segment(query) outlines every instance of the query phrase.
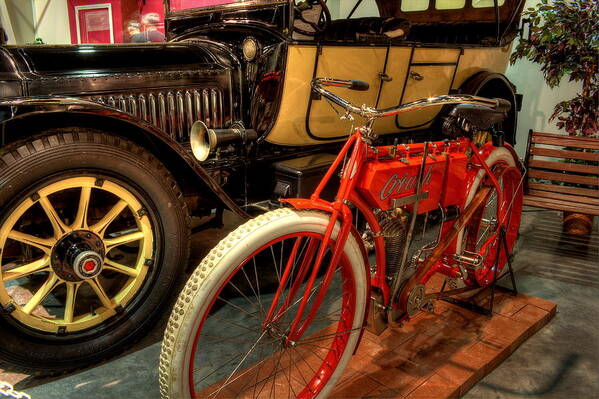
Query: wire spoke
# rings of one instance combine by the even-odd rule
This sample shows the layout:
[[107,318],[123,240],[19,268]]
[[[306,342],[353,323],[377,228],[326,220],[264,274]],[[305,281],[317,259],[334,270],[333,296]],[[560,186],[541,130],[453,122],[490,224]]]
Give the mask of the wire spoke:
[[277,360],[277,364],[275,366],[273,371],[275,371],[274,373],[272,375],[273,383],[271,389],[271,395],[269,395],[269,399],[272,395],[272,397],[276,398],[276,388],[275,390],[276,376],[281,372],[276,371],[280,365],[280,361],[282,356],[283,351],[279,351],[279,355]]
[[141,240],[145,237],[143,232],[139,231],[131,233],[122,235],[117,237],[104,240],[106,247],[106,253],[109,253],[113,249],[121,245]]
[[272,257],[275,270],[277,277],[279,283],[281,283],[281,276],[279,268],[277,265],[277,262],[275,254],[272,246],[270,246],[270,249]]
[[[222,368],[226,366],[232,361],[237,359],[243,355],[244,351],[240,351],[240,352],[235,353],[235,355],[227,360],[220,366],[217,368],[213,369],[210,373],[203,377],[203,379],[199,381],[205,380],[222,369]],[[194,372],[196,372],[200,369],[194,369]]]
[[123,200],[119,200],[105,216],[99,221],[95,224],[90,227],[89,229],[101,237],[103,237],[108,227],[119,215],[127,206],[127,203]]
[[[256,382],[253,386],[247,387],[250,388],[254,388],[254,395],[252,395],[256,398],[260,397],[261,394],[263,390],[266,386],[268,381],[271,377],[272,373],[266,377]],[[260,389],[256,395],[255,393],[255,388],[262,383],[263,383]],[[271,356],[273,355],[277,356],[274,353],[274,348],[272,353],[271,351]],[[271,357],[270,356],[264,360],[271,359]],[[258,377],[260,375],[257,375],[257,379]],[[274,367],[273,370],[274,372]],[[276,372],[275,375],[276,377]]]
[[261,322],[261,321],[256,315],[256,314],[251,313],[236,305],[229,301],[224,299],[220,296],[219,296],[216,298],[224,302],[239,311],[255,319],[259,322]]
[[92,187],[82,187],[81,190],[80,198],[77,213],[74,221],[71,226],[72,229],[87,229],[87,219]]
[[[291,374],[292,370],[285,368],[283,368],[283,373],[286,378],[287,378],[289,390],[287,392],[287,397],[290,399],[290,395],[292,391],[293,393],[293,397],[296,398],[297,396],[293,388],[291,380]],[[282,351],[287,354],[290,361],[291,361],[290,353],[286,348]],[[291,362],[289,364],[291,367]],[[286,371],[287,369],[288,373],[284,371]]]
[[42,238],[31,235],[14,230],[13,230],[8,233],[8,238],[37,248],[39,249],[48,255],[50,255],[53,246],[57,239],[52,239]]
[[[234,369],[229,376],[221,386],[216,392],[215,394],[218,395],[222,389],[228,385],[229,385],[239,378],[245,374],[246,373],[243,373],[239,376],[238,376],[230,382],[229,381],[253,351],[260,342],[267,332],[265,330],[259,337],[255,343],[254,343],[250,349],[240,361]],[[208,395],[212,397],[212,394]]]
[[134,268],[129,267],[108,259],[106,259],[103,266],[103,269],[113,271],[130,276],[131,277],[136,277],[139,275],[139,271]]
[[[246,353],[245,349],[235,353],[232,357],[228,358],[224,363],[217,368],[216,369],[212,369],[210,373],[203,377],[202,380],[206,380],[207,379],[214,374],[219,371],[224,367],[228,365],[231,361],[235,360],[242,356],[245,352]],[[261,342],[263,343],[258,343],[257,346],[263,347],[268,345],[272,343],[270,342]],[[194,373],[200,370],[202,370],[197,368],[193,370]],[[251,341],[251,343],[256,343],[255,341]],[[265,361],[266,359],[262,360]]]
[[[313,350],[309,353],[316,356],[320,360],[323,362],[325,362],[325,360],[318,352],[318,350]],[[325,348],[327,351],[328,354],[328,351],[332,350],[332,348]],[[304,345],[315,346],[316,348],[316,345],[310,344],[306,344]]]
[[[307,382],[302,372],[297,363],[293,361],[294,356],[293,355],[291,351],[289,351],[289,355],[290,365],[295,367],[297,370],[307,388],[310,389],[308,386],[308,380]],[[298,351],[293,347],[292,347],[290,348],[296,351]],[[309,364],[304,360],[306,359],[303,359],[306,364]]]
[[255,398],[256,396],[256,388],[261,381],[257,381],[260,377],[260,373],[264,367],[264,365],[265,361],[269,359],[271,354],[273,354],[275,350],[274,346],[270,353],[268,357],[264,357],[264,347],[261,348],[260,349],[260,356],[262,359],[260,362],[260,367],[256,372],[256,377],[254,380],[254,384],[249,386],[244,387],[244,390],[248,390],[248,389],[252,388],[253,393],[252,397]]
[[52,226],[54,233],[54,238],[58,239],[71,230],[68,226],[66,226],[47,197],[42,197],[38,200],[40,204],[47,216]]
[[[235,356],[229,359],[221,366],[203,378],[205,380],[230,362],[240,357],[243,352],[238,352]],[[246,374],[262,364],[267,361],[271,357],[266,357],[254,364],[248,369],[246,370],[239,376],[236,379]],[[272,343],[270,342],[259,343],[260,349],[260,354],[262,354],[264,347]],[[214,392],[209,395],[213,395],[218,392]],[[271,356],[274,351],[271,352]],[[233,382],[235,381],[231,381],[231,383]],[[251,388],[251,386],[247,388]]]
[[256,333],[260,333],[261,330],[257,329],[252,329],[237,323],[232,322],[232,321],[221,318],[215,315],[211,315],[210,318],[211,318],[224,322],[233,326],[237,327]]
[[[302,259],[303,251],[307,248],[307,244],[310,240],[309,239],[304,242],[304,244],[300,250],[298,255],[295,256],[295,259],[292,259],[292,265],[286,285],[288,287],[288,291],[284,303],[287,303],[293,299],[289,297],[292,293],[292,288],[296,280],[300,278],[300,270],[294,278],[295,270],[297,265]],[[298,237],[295,245],[301,244],[302,237]],[[284,291],[287,288],[283,287]],[[301,283],[301,281],[298,282]]]
[[79,286],[79,283],[67,283],[66,288],[67,286],[67,292],[65,306],[64,315],[64,319],[65,323],[72,323],[74,317],[76,297]]
[[229,337],[225,336],[218,336],[202,334],[200,336],[201,338],[214,339],[218,339],[215,341],[211,341],[207,344],[211,345],[215,345],[219,343],[227,341],[231,341],[245,343],[252,343],[255,341],[248,339],[240,339],[240,337],[247,336],[250,332],[248,331],[241,334]]
[[61,282],[58,277],[55,273],[50,273],[47,280],[42,285],[38,290],[22,309],[24,313],[29,315],[57,286],[61,284]]
[[257,267],[255,257],[252,258],[253,262],[253,265],[254,273],[256,284],[256,289],[258,294],[258,298],[261,298],[260,287],[258,275],[257,271]]
[[[277,316],[280,318],[300,302],[303,300],[303,296],[301,296],[293,303],[280,313]],[[317,289],[321,287],[323,283],[323,281],[321,281],[321,282],[314,286],[308,294],[308,300],[307,298],[308,303],[311,300]]]
[[[295,341],[297,342],[295,343],[302,344],[309,344],[309,346],[312,342],[316,342],[320,341],[337,336],[342,335],[353,332],[353,331],[360,330],[363,328],[361,327],[357,327],[359,328],[355,328],[334,333],[322,335],[323,336],[314,337],[310,337],[304,340]],[[330,348],[324,348],[328,350]]]
[[338,319],[337,315],[341,316],[340,315],[341,313],[341,309],[337,310],[328,314],[318,316],[313,318],[314,321],[319,320],[328,320],[334,322],[338,321]]
[[266,312],[263,305],[261,298],[254,288],[254,287],[245,271],[245,266],[241,268],[242,273],[244,274],[245,278],[249,285],[255,297],[256,297],[260,312],[261,312],[263,317],[266,317]]
[[484,238],[486,237],[487,233],[494,223],[490,222],[489,223],[483,232],[479,237],[475,245],[476,248],[478,248],[478,246],[483,239]]
[[114,309],[115,306],[112,300],[108,296],[104,289],[101,285],[97,277],[92,279],[86,280],[91,287],[94,291],[102,303],[104,307],[110,309]]
[[304,356],[296,347],[292,346],[291,347],[298,355],[302,360],[315,375],[316,373],[316,372],[309,362],[307,362]]
[[228,282],[252,307],[256,307],[261,314],[265,317],[266,316],[261,304],[252,302],[232,281]]

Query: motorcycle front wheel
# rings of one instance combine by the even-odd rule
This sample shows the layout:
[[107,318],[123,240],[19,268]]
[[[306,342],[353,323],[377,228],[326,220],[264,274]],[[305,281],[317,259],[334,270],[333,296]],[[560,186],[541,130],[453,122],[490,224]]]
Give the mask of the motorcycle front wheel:
[[[332,243],[327,247],[323,262],[310,290],[308,285],[317,253],[329,221],[329,216],[320,212],[279,209],[253,219],[232,232],[214,248],[198,266],[181,293],[170,317],[162,346],[160,365],[160,384],[162,396],[166,398],[223,398],[240,397],[263,398],[322,398],[327,396],[343,372],[358,342],[365,315],[368,288],[365,258],[356,238],[351,234],[320,305],[316,305],[332,248]],[[295,341],[289,339],[290,327],[305,296],[308,301],[300,320],[315,306],[319,309],[302,336]],[[334,230],[332,240],[337,238],[339,223]]]

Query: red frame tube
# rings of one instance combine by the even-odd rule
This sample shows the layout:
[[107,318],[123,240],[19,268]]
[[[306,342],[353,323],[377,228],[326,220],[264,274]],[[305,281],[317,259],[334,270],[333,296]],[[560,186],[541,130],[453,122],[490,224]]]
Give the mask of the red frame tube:
[[[357,128],[344,145],[309,199],[288,199],[282,200],[299,209],[321,209],[330,213],[331,217],[313,265],[302,265],[302,271],[304,277],[308,267],[312,268],[310,277],[297,313],[288,336],[289,341],[296,341],[300,339],[315,316],[323,300],[353,225],[353,216],[348,204],[352,203],[365,218],[375,236],[374,238],[376,262],[377,267],[371,281],[371,285],[381,290],[386,307],[391,304],[390,289],[386,277],[386,260],[384,239],[380,234],[381,228],[371,206],[360,195],[355,189],[362,168],[368,156],[374,157],[375,161],[384,154],[369,152],[369,147],[362,137],[362,128]],[[488,197],[491,190],[487,189],[479,192],[457,221],[444,231],[442,240],[413,277],[408,282],[407,289],[403,289],[398,302],[393,305],[406,310],[407,292],[417,284],[425,284],[436,272],[456,278],[460,272],[441,261],[444,251],[456,237],[459,229],[467,223],[475,212]],[[341,222],[340,229],[335,240],[331,257],[323,282],[312,307],[304,318],[308,299],[320,270],[326,248],[330,246],[331,237],[337,221]],[[462,139],[458,144],[458,149],[465,145],[471,148],[473,158],[483,169],[497,191],[501,195],[499,183],[485,161],[485,153],[479,154],[479,150],[469,139]],[[347,158],[335,201],[329,202],[319,197],[351,149],[351,155]],[[269,313],[268,321],[277,314],[274,309],[285,285],[281,284]],[[424,148],[424,143],[415,143],[405,153],[417,154],[419,150]],[[285,304],[289,302],[297,293],[299,285],[290,292]],[[471,176],[475,176],[480,169],[472,170]],[[288,278],[289,271],[285,269],[284,278]],[[451,144],[446,149],[451,152]],[[288,263],[287,268],[294,262]],[[498,198],[501,204],[502,198]]]

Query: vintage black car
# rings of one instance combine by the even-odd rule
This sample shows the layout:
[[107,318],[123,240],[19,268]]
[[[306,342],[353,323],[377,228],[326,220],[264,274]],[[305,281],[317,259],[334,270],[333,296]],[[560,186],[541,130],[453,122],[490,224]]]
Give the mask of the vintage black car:
[[[504,75],[511,43],[515,35],[523,0],[308,0],[253,0],[185,10],[185,1],[165,1],[168,44],[0,47],[0,358],[31,369],[56,371],[80,366],[112,356],[150,329],[176,293],[173,287],[188,265],[192,216],[219,218],[224,208],[245,217],[267,199],[306,194],[307,186],[330,161],[329,151],[336,148],[356,121],[342,120],[325,100],[311,94],[309,82],[315,75],[368,81],[371,90],[346,93],[355,102],[384,107],[434,95],[458,92],[505,98],[516,106],[520,100]],[[446,109],[429,109],[377,122],[375,128],[383,143],[438,135]],[[517,105],[502,128],[513,143],[516,123]],[[193,149],[189,138],[195,121],[202,121],[206,127],[195,125]]]

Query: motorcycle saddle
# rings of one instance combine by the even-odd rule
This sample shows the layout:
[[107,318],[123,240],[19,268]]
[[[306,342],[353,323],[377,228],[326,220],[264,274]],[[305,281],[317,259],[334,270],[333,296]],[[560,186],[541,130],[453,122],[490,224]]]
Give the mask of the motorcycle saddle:
[[493,126],[504,121],[506,118],[506,112],[498,111],[484,106],[471,104],[459,104],[453,108],[449,115],[459,120],[464,121],[477,130],[488,130]]

